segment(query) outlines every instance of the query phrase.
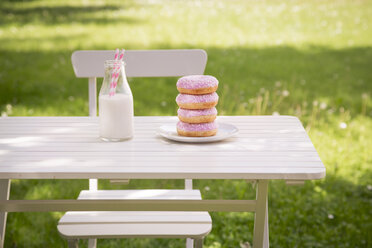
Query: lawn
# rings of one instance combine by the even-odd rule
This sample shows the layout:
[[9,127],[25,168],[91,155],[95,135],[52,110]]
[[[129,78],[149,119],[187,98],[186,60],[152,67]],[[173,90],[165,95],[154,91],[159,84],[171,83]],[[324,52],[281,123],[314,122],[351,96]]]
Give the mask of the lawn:
[[[218,110],[220,115],[237,115],[282,114],[299,116],[327,169],[326,179],[306,182],[304,186],[288,186],[282,181],[269,183],[269,204],[270,244],[274,247],[372,247],[372,44],[372,2],[360,0],[263,1],[240,0],[228,1],[136,1],[38,0],[4,1],[0,1],[0,112],[2,116],[68,116],[88,114],[87,93],[87,80],[75,79],[70,61],[71,53],[75,50],[127,48],[125,49],[156,49],[201,48],[209,53],[206,73],[216,76],[220,81]],[[68,244],[57,234],[56,225],[63,213],[13,213],[8,215],[5,247],[64,247]],[[177,93],[175,85],[176,78],[158,79],[129,79],[134,97],[136,115],[175,115],[177,107],[174,100]],[[204,242],[205,247],[247,247],[246,242],[252,243],[254,215],[245,213],[212,213],[213,229]],[[12,180],[11,199],[76,198],[80,190],[88,188],[88,180]],[[241,180],[196,180],[195,185],[206,199],[244,199],[255,197],[251,185]],[[99,240],[99,247],[183,247],[184,240],[144,239],[125,240]],[[133,180],[128,186],[114,186],[102,179],[99,188],[182,188],[183,184],[181,180]],[[83,248],[87,242],[80,241]]]

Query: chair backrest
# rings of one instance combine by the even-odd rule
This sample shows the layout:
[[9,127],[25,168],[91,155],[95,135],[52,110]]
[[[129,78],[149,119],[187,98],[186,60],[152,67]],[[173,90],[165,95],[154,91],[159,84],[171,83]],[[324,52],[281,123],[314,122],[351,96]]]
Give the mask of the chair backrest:
[[[129,50],[125,51],[124,60],[126,65],[125,68],[127,77],[177,77],[187,75],[199,75],[204,74],[207,58],[207,54],[204,50],[198,49],[186,49],[184,50]],[[88,51],[75,51],[71,57],[73,67],[76,77],[81,78],[89,78],[89,116],[97,116],[97,98],[96,77],[104,77],[104,61],[114,59],[115,50],[90,50]],[[97,190],[98,184],[96,179],[89,179],[89,190]],[[192,180],[186,178],[185,183],[185,189],[192,189]]]
[[[188,50],[129,50],[125,51],[124,60],[126,64],[125,68],[127,77],[174,77],[186,75],[203,74],[207,60],[207,55],[204,50],[196,49],[192,49]],[[115,51],[107,50],[95,50],[91,51],[75,51],[71,57],[74,70],[76,77],[81,78],[100,77],[104,77],[104,61],[113,59]]]
[[[187,75],[195,75],[204,74],[204,72],[207,60],[207,54],[204,50],[198,49],[190,49],[186,50],[131,50],[125,51],[124,60],[126,64],[126,73],[127,77],[175,77]],[[96,78],[104,76],[104,61],[113,59],[115,51],[113,50],[91,50],[89,51],[75,51],[72,55],[71,59],[76,77],[81,78],[89,78],[89,116],[97,116],[97,100]]]

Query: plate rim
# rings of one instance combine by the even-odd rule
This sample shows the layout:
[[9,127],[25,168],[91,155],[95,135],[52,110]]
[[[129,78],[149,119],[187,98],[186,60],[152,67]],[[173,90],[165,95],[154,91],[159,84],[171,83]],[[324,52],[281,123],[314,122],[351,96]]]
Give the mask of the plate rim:
[[158,135],[169,140],[178,142],[183,143],[208,143],[222,141],[238,134],[239,130],[235,125],[229,123],[221,122],[217,122],[219,126],[220,125],[226,125],[231,127],[235,130],[234,131],[224,136],[219,136],[199,137],[193,137],[168,135],[164,132],[162,131],[162,127],[167,126],[176,125],[176,123],[170,123],[164,124],[158,127],[157,132]]

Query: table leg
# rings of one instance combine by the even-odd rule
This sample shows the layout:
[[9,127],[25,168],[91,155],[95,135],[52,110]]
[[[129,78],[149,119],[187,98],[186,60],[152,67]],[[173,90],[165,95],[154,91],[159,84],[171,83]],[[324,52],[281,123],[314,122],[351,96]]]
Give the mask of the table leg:
[[67,239],[68,245],[68,247],[71,248],[78,248],[78,240],[76,239],[69,239],[68,241]]
[[269,248],[269,226],[268,221],[269,217],[268,212],[268,199],[266,202],[266,213],[264,234],[264,247]]
[[[0,182],[0,200],[9,200],[10,184],[10,179],[1,179]],[[4,245],[5,233],[6,226],[7,212],[0,212],[0,248],[2,248]]]
[[186,248],[193,248],[194,246],[194,240],[190,238],[187,238],[186,241]]
[[194,248],[202,248],[203,246],[203,239],[198,239],[194,240]]
[[254,231],[253,244],[253,248],[269,248],[269,239],[268,216],[268,180],[259,180],[258,183],[256,193],[256,209],[255,214]]
[[88,248],[97,248],[97,239],[89,239],[88,242]]

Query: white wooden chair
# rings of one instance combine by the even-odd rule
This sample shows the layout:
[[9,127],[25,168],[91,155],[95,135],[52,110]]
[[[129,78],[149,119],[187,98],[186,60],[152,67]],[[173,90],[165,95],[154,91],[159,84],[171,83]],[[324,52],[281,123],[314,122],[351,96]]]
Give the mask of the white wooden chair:
[[[130,238],[141,237],[164,238],[186,238],[186,248],[202,247],[203,239],[210,231],[212,226],[211,218],[208,212],[136,212],[130,211],[100,212],[68,212],[61,218],[57,227],[61,235],[67,239],[70,247],[78,247],[78,239],[89,239],[88,248],[96,247],[97,238]],[[195,74],[203,74],[208,56],[204,50],[160,50],[136,51],[125,51],[126,77],[176,77]],[[98,190],[98,184],[97,179],[89,179],[89,190],[80,191],[79,199],[201,199],[200,190],[192,190],[192,179],[185,179],[185,190]],[[114,58],[114,51],[75,51],[72,55],[72,62],[75,74],[78,78],[89,78],[89,116],[97,116],[97,102],[96,77],[104,77],[104,61]]]

